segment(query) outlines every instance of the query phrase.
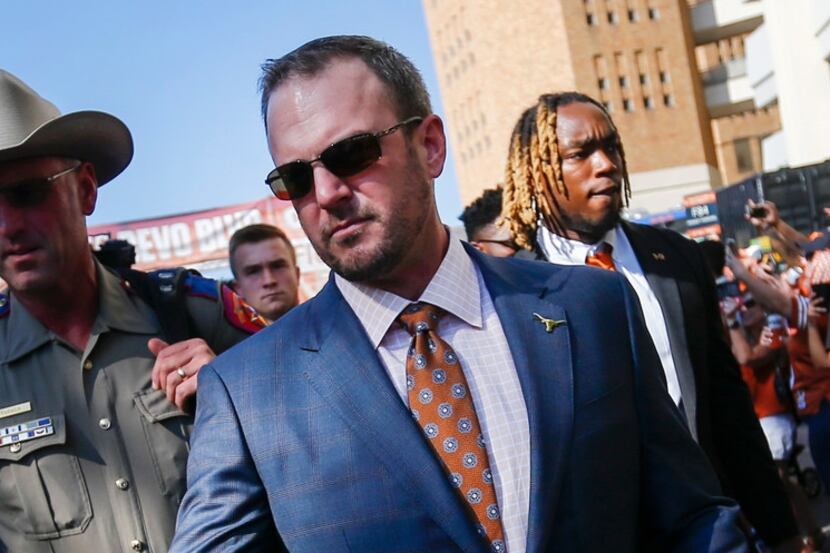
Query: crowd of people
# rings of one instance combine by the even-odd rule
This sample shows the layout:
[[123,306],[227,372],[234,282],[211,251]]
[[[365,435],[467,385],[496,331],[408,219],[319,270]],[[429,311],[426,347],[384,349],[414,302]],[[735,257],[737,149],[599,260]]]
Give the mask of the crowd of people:
[[696,244],[669,230],[632,224],[621,217],[631,193],[622,139],[604,105],[581,92],[546,93],[520,115],[510,140],[503,187],[487,192],[461,215],[470,244],[453,240],[438,215],[433,189],[446,157],[446,136],[417,68],[395,48],[365,36],[319,38],[262,65],[262,113],[274,170],[265,178],[277,198],[291,201],[303,230],[333,275],[317,297],[298,305],[296,256],[284,232],[264,224],[237,230],[229,244],[233,283],[217,283],[185,269],[137,272],[115,246],[94,256],[87,242],[85,217],[94,211],[98,189],[128,167],[134,149],[129,129],[112,115],[91,111],[63,114],[18,78],[0,69],[0,274],[10,290],[0,309],[0,552],[133,551],[165,552],[254,551],[727,552],[758,551],[819,552],[825,540],[802,492],[789,478],[797,420],[807,423],[811,450],[821,480],[830,483],[830,361],[827,350],[830,251],[825,237],[809,240],[781,221],[774,204],[749,205],[749,220],[775,244],[775,254]]

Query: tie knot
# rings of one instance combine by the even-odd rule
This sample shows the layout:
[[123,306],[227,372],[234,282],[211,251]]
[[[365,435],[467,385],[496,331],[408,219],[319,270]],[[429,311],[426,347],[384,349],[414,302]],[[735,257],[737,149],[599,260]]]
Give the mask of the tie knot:
[[411,336],[430,330],[435,330],[440,318],[443,314],[443,310],[436,306],[423,302],[411,303],[399,315],[398,319]]
[[586,264],[592,266],[608,270],[614,271],[615,267],[612,256],[613,246],[612,246],[606,242],[601,242],[596,248],[593,254],[586,256]]
[[611,256],[613,252],[613,246],[607,242],[604,241],[597,245],[595,251],[595,255],[606,255]]

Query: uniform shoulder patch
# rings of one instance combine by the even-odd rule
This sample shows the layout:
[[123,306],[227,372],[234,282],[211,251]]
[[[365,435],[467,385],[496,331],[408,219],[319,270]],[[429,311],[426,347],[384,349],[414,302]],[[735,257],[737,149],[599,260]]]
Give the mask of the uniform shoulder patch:
[[188,296],[197,297],[201,297],[217,301],[219,300],[219,294],[216,281],[191,272],[188,272],[184,279],[185,292]]
[[223,283],[221,290],[225,319],[232,325],[247,333],[252,334],[268,326],[268,321],[263,317],[228,286]]
[[0,294],[0,319],[1,319],[9,315],[10,311],[10,301],[8,296],[4,294]]

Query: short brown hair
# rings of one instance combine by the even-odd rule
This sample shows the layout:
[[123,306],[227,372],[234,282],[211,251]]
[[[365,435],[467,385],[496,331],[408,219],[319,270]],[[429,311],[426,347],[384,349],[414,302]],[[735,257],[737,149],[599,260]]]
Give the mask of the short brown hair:
[[273,225],[260,223],[246,226],[234,232],[229,241],[229,257],[230,267],[234,278],[237,278],[237,273],[234,261],[234,254],[240,245],[258,243],[268,239],[277,238],[282,240],[286,245],[289,251],[293,263],[296,267],[296,256],[294,248],[285,232]]
[[318,38],[307,43],[278,59],[268,59],[262,66],[262,75],[260,79],[261,103],[262,114],[267,131],[267,113],[268,103],[271,92],[292,76],[312,77],[325,70],[335,58],[360,58],[385,86],[397,114],[400,119],[416,116],[427,117],[432,111],[429,94],[420,72],[408,58],[386,43],[366,36],[341,35]]

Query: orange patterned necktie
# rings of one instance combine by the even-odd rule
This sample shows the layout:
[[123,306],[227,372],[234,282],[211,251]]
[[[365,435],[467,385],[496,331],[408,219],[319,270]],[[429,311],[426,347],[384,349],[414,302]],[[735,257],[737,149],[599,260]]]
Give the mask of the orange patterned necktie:
[[427,303],[420,302],[409,305],[397,318],[413,338],[407,355],[406,366],[407,393],[411,411],[449,475],[451,485],[458,491],[476,519],[479,534],[487,539],[492,553],[504,553],[506,548],[500,514],[485,444],[467,382],[457,356],[449,344],[440,338],[436,331],[443,310]]
[[605,241],[598,245],[598,246],[593,254],[586,256],[585,264],[591,266],[612,271],[616,271],[612,256],[613,247]]

